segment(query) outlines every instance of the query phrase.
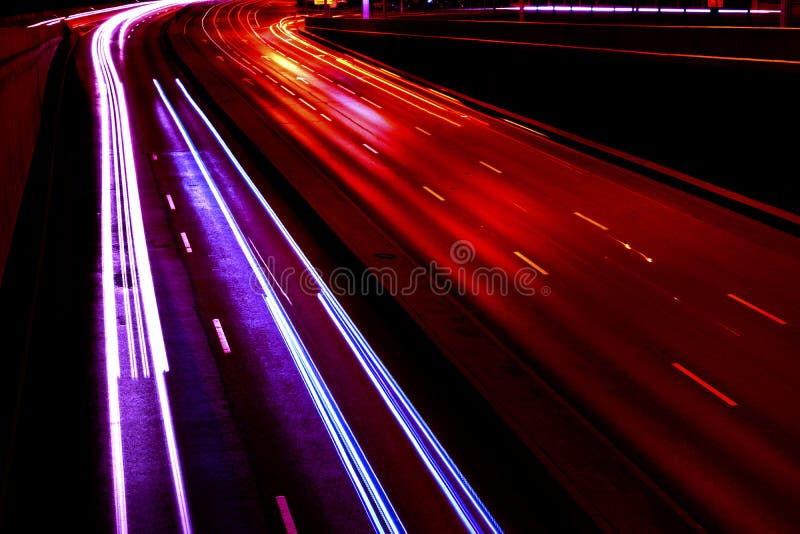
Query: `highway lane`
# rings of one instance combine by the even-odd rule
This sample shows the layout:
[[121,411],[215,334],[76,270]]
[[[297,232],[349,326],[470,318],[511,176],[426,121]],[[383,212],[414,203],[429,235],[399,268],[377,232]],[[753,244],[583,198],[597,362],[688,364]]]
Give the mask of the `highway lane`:
[[[150,267],[154,233],[161,241],[169,230],[193,283],[199,315],[218,360],[225,386],[248,430],[244,432],[261,493],[291,489],[291,494],[277,494],[266,521],[287,521],[285,496],[301,529],[404,531],[497,531],[499,527],[329,290],[310,273],[313,268],[264,199],[248,183],[250,179],[191,96],[175,78],[181,74],[165,59],[159,38],[162,24],[172,12],[150,13],[142,7],[140,20],[124,15],[95,31],[95,71],[103,73],[100,85],[104,165],[103,256],[107,338],[118,329],[119,344],[107,346],[111,446],[118,531],[153,524],[190,531],[208,496],[204,476],[182,470],[179,450],[194,450],[191,434],[172,431],[168,392],[175,393],[176,383],[169,379],[196,356],[194,347],[180,345],[183,333],[155,326],[177,296],[170,276],[159,262]],[[150,386],[149,373],[157,373],[158,399],[145,400],[128,388]],[[276,283],[284,272],[296,273],[305,285]],[[113,270],[121,268],[122,291],[112,290]],[[159,408],[162,412],[139,418],[135,411]],[[178,347],[166,365],[166,346]],[[146,425],[154,427],[152,436],[142,432]],[[117,326],[112,314],[123,314]],[[155,476],[153,470],[173,476]],[[158,436],[163,427],[167,441]]]
[[[197,47],[243,95],[262,106],[265,120],[276,121],[385,229],[424,265],[431,262],[465,272],[469,279],[479,266],[512,274],[523,268],[534,269],[536,296],[467,294],[462,298],[538,371],[556,383],[600,427],[702,519],[731,530],[779,529],[796,523],[798,473],[796,407],[797,285],[792,280],[800,265],[797,239],[714,205],[552,143],[533,132],[476,113],[458,103],[338,52],[327,50],[296,33],[299,18],[269,24],[270,9],[256,2],[223,4],[187,27]],[[461,264],[451,257],[451,245],[460,240],[468,240],[476,256]]]

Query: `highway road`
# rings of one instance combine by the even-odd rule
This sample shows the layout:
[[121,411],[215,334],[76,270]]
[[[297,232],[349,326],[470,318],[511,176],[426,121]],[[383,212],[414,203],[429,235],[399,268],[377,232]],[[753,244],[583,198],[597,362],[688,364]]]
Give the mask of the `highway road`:
[[[798,239],[706,202],[564,148],[523,127],[485,117],[451,99],[309,40],[299,33],[303,19],[288,17],[275,24],[268,8],[259,3],[236,3],[213,8],[188,30],[209,61],[270,119],[282,124],[300,146],[330,172],[337,184],[423,266],[432,261],[468,279],[461,298],[533,368],[547,377],[651,473],[702,518],[730,530],[785,529],[797,522],[798,474],[796,404],[797,301]],[[512,288],[507,296],[471,286],[478,268],[493,268],[510,276],[527,267],[534,269],[533,297]],[[466,255],[460,257],[453,244],[465,242]]]
[[[101,235],[99,276],[103,294],[99,325],[104,340],[98,364],[106,378],[108,481],[116,530],[196,530],[376,531],[495,532],[503,529],[441,442],[315,268],[293,235],[299,224],[285,225],[279,199],[267,199],[232,150],[180,79],[181,71],[166,52],[161,33],[183,3],[168,1],[149,4],[116,14],[92,27],[83,21],[72,29],[86,33],[77,56],[85,85],[96,90]],[[504,451],[470,470],[486,469],[492,493],[505,524],[546,530],[556,524],[590,528],[581,510],[560,497],[561,490],[535,469],[541,469],[504,429],[474,423],[494,419],[474,392],[449,391],[463,378],[449,377],[438,395],[470,411],[450,422],[449,436],[471,428],[470,441],[479,432],[493,432],[495,447]],[[387,324],[369,332],[385,346],[400,334]],[[529,505],[532,490],[548,488],[535,508]],[[403,340],[400,346],[411,352],[420,341]],[[467,443],[458,450],[461,456],[478,448]],[[281,283],[290,272],[296,275],[291,284]]]
[[[525,400],[503,397],[511,382],[483,380],[502,364],[478,344],[452,350],[465,335],[436,320],[421,295],[445,293],[482,336],[507,349],[525,376],[542,378],[637,467],[687,528],[748,532],[789,531],[800,522],[798,386],[800,244],[795,236],[558,144],[522,123],[484,115],[446,95],[309,39],[290,4],[249,0],[192,6],[178,13],[179,2],[154,3],[114,15],[87,35],[82,51],[84,78],[96,77],[100,131],[103,317],[110,464],[117,530],[167,527],[190,531],[215,514],[197,503],[216,502],[222,516],[244,517],[242,531],[282,523],[289,532],[295,520],[309,530],[522,531],[566,521],[539,514],[515,484],[469,484],[476,472],[504,469],[514,460],[463,454],[456,439],[443,442],[427,422],[415,406],[413,375],[396,380],[380,356],[414,349],[397,326],[367,311],[330,254],[332,235],[359,254],[376,234],[396,248],[379,258],[385,287],[456,366],[465,361],[484,398],[508,422],[533,409]],[[242,434],[232,449],[239,458],[229,470],[245,481],[236,489],[251,510],[244,514],[233,501],[200,495],[209,462],[186,470],[183,456],[197,456],[171,400],[190,384],[178,378],[200,353],[219,378]],[[551,472],[588,508],[599,506],[554,450],[543,444],[537,454],[552,457]],[[287,198],[301,198],[331,226],[330,234],[312,232]],[[263,156],[282,172],[298,197],[282,198]],[[610,516],[649,517],[645,510],[585,512],[622,529]],[[470,409],[442,386],[440,396],[454,413]],[[480,434],[487,417],[476,412],[474,426]],[[220,109],[232,118],[239,130],[220,117]],[[461,466],[450,454],[476,462]],[[651,529],[675,530],[665,521]],[[185,308],[185,321],[170,312]]]

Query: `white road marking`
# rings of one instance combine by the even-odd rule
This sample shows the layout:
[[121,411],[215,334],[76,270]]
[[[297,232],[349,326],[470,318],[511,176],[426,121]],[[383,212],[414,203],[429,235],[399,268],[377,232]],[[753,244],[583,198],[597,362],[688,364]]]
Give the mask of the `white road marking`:
[[550,273],[544,269],[522,253],[518,251],[514,251],[514,254],[523,261],[541,274],[546,276]]
[[578,212],[573,212],[573,214],[587,222],[605,231],[608,231],[608,227],[607,227],[588,217]]
[[316,111],[318,109],[312,105],[302,98],[299,98],[299,101],[308,107],[312,110]]
[[370,104],[379,109],[382,109],[382,106],[370,100],[363,96],[359,97],[366,102]]
[[224,331],[221,324],[220,320],[216,318],[212,321],[219,339],[221,347],[224,353],[229,354],[231,350]]
[[502,174],[502,171],[483,161],[478,162],[485,167],[491,170],[496,173],[501,174]]
[[192,253],[192,249],[188,238],[186,233],[181,231],[180,235],[181,237],[187,253]]

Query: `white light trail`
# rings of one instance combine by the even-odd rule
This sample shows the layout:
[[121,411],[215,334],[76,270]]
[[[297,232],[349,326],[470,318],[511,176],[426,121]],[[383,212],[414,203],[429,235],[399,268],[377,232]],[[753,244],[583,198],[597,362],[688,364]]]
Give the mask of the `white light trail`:
[[[91,49],[99,96],[98,110],[101,126],[101,258],[103,294],[105,350],[116,531],[123,534],[128,532],[128,515],[125,483],[119,391],[120,369],[120,350],[117,319],[118,299],[114,282],[115,260],[119,263],[125,286],[119,298],[126,317],[125,326],[131,370],[135,376],[135,350],[133,339],[137,339],[145,376],[149,375],[148,352],[154,361],[156,387],[180,525],[184,534],[192,530],[164,376],[169,369],[150,265],[139,195],[131,130],[124,86],[115,62],[114,36],[123,37],[120,31],[135,21],[163,9],[188,3],[175,1],[161,1],[138,5],[112,17],[98,27],[93,36]],[[115,253],[114,238],[119,244],[119,251]],[[116,233],[112,218],[116,214],[117,218]],[[91,12],[96,15],[110,9]],[[128,277],[133,285],[128,288]]]

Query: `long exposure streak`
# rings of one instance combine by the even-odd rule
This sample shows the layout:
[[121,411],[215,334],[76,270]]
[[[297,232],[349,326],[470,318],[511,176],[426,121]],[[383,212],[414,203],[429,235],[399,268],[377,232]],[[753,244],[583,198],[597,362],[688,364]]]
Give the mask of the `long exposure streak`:
[[[223,140],[208,118],[180,81],[175,81],[187,100],[206,125],[272,221],[281,232],[284,238],[320,289],[318,296],[320,302],[338,329],[417,452],[419,456],[466,527],[472,532],[501,532],[500,527],[484,505],[388,371],[314,267]],[[267,304],[271,311],[281,311],[273,314],[277,321],[285,313],[273,291],[265,291]],[[264,287],[271,288],[253,257],[251,263]],[[249,260],[253,255],[242,239],[242,246]]]
[[[155,367],[155,383],[180,525],[184,534],[192,530],[179,456],[164,375],[169,369],[150,265],[138,188],[132,137],[124,87],[114,59],[113,39],[122,26],[163,9],[189,2],[163,1],[128,10],[109,19],[96,30],[92,42],[92,56],[99,92],[99,112],[101,127],[101,219],[102,265],[105,349],[116,530],[121,533],[129,531],[123,456],[122,427],[119,393],[121,347],[118,341],[117,309],[121,304],[124,311],[128,358],[131,363],[132,378],[136,378],[135,355],[137,345],[146,378],[149,374],[148,353]],[[132,287],[125,286],[118,300],[114,285],[115,262],[120,265],[122,279],[131,278]],[[116,237],[119,250],[115,257],[114,242]],[[130,343],[137,338],[138,344]]]
[[377,532],[402,533],[405,529],[351,430],[281,304],[241,230],[186,129],[157,80],[152,80],[164,104],[190,150],[197,165],[235,237],[263,292],[266,305],[278,328],[311,397],[345,466],[373,526]]

